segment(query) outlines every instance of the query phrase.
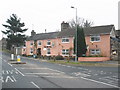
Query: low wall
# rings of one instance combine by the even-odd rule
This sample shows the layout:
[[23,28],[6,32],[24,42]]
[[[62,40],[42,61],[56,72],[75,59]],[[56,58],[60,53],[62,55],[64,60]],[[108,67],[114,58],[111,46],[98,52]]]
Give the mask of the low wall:
[[111,59],[108,57],[80,57],[79,56],[78,61],[106,61]]

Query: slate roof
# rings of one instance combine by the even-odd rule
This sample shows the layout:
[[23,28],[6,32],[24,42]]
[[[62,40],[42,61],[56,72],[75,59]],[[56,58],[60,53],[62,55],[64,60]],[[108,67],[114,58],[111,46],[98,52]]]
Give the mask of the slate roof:
[[89,35],[102,34],[110,34],[111,31],[114,27],[114,25],[105,25],[103,26],[98,26],[86,28],[84,30],[85,35]]
[[33,36],[28,37],[27,40],[27,41],[32,40],[39,40],[52,39],[56,38],[59,32],[52,32],[48,33],[43,33],[37,34]]
[[[115,25],[107,25],[103,26],[97,26],[93,27],[85,28],[84,29],[85,36],[90,35],[104,34],[110,34],[111,31],[114,26]],[[69,30],[65,30],[59,33],[58,36],[59,37],[72,36],[76,35],[75,34],[75,29],[67,29]]]
[[[57,38],[62,37],[73,37],[75,34],[75,29],[69,28],[69,29],[59,32],[44,33],[33,35],[35,36],[30,36],[27,40],[27,41],[32,40],[40,40],[49,39],[53,39],[59,37]],[[102,26],[97,26],[93,27],[85,28],[84,29],[85,36],[90,35],[105,34],[110,34],[110,33],[112,29],[113,27],[114,29],[114,25],[106,25]]]

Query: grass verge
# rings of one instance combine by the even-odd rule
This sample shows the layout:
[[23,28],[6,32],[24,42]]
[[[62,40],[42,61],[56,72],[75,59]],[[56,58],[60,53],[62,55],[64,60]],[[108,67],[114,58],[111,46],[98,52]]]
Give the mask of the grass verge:
[[[96,66],[109,67],[118,67],[118,64],[114,64],[102,63],[96,62],[98,63],[94,62],[71,62],[70,60],[70,62],[63,60],[55,60],[57,61],[51,60],[46,61],[48,62],[58,64],[72,65],[77,66]],[[120,66],[120,65],[119,64],[119,66]]]

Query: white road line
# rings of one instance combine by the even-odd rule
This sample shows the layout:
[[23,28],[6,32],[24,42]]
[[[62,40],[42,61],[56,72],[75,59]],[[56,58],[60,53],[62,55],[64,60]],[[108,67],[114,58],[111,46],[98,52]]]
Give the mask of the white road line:
[[11,77],[14,79],[15,83],[16,82],[16,78],[15,80],[14,76]]
[[49,68],[19,68],[22,69],[47,69],[53,71],[55,71],[61,73],[66,73],[58,70],[56,70]]
[[8,73],[10,72],[6,71],[7,74],[10,74]]
[[84,77],[80,77],[83,79],[94,82],[104,84],[110,86],[117,88],[120,88],[120,87],[113,85],[106,83],[98,81],[91,79],[86,78]]
[[73,67],[71,68],[75,68],[77,67]]
[[59,75],[61,73],[24,73],[27,74],[38,74],[49,75]]
[[68,66],[66,67],[70,67],[72,66]]
[[33,77],[38,77],[40,76],[32,75],[26,75],[24,76]]
[[7,76],[5,82],[7,83],[9,79],[12,83],[13,82],[15,81],[9,76]]
[[15,70],[19,72],[22,76],[26,76],[24,74],[20,72],[16,67]]
[[31,82],[35,87],[40,88],[38,85],[33,82]]
[[75,77],[67,76],[45,76],[43,77],[54,78],[69,78],[74,79],[79,77]]
[[10,65],[12,68],[12,66],[9,62],[8,65]]
[[19,68],[22,69],[49,69],[47,68]]
[[50,70],[62,73],[66,73],[58,70],[56,70],[48,68]]
[[66,65],[61,65],[64,66],[68,66]]
[[108,76],[109,77],[105,77],[103,78],[111,79],[116,81],[120,80],[116,78],[112,78]]

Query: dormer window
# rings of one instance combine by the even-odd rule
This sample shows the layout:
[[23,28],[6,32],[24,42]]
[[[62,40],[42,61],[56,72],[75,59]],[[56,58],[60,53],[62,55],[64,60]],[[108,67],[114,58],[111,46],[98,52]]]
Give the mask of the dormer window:
[[93,42],[99,42],[100,40],[100,35],[94,35],[90,37],[90,41]]
[[62,38],[62,43],[69,43],[69,38]]

